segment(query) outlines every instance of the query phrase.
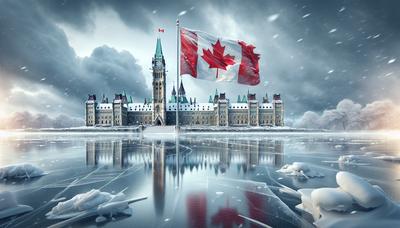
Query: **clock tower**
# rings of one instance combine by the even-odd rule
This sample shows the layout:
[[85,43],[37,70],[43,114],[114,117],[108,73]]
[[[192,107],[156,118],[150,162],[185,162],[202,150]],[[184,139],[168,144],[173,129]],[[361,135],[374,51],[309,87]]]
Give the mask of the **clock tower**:
[[161,41],[160,38],[157,38],[156,51],[154,56],[152,60],[153,80],[152,87],[153,85],[153,98],[152,105],[153,103],[152,122],[155,125],[166,125],[166,79],[165,60],[162,51]]

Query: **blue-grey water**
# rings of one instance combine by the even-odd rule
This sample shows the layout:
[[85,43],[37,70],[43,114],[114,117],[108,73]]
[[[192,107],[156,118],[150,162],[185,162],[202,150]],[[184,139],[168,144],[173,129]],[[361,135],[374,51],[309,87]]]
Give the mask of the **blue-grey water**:
[[[19,163],[30,163],[41,167],[48,174],[39,178],[18,181],[0,180],[0,191],[8,190],[15,193],[19,203],[33,206],[34,211],[21,216],[0,220],[0,226],[15,227],[46,227],[62,220],[47,220],[45,214],[57,204],[49,201],[56,195],[69,199],[75,195],[94,189],[115,193],[122,191],[130,198],[148,196],[146,200],[131,204],[133,211],[132,216],[117,216],[104,223],[97,225],[93,217],[72,224],[72,227],[185,227],[258,227],[244,216],[273,227],[306,227],[312,224],[311,218],[295,209],[300,200],[290,195],[279,192],[278,188],[284,185],[296,190],[300,188],[336,187],[335,174],[340,170],[350,171],[382,187],[384,191],[396,201],[400,201],[400,163],[369,159],[361,165],[346,165],[335,162],[339,156],[348,154],[363,155],[369,152],[400,156],[400,138],[389,134],[207,134],[186,134],[179,137],[156,135],[148,137],[140,135],[118,134],[10,134],[2,133],[0,137],[0,166]],[[297,161],[306,162],[326,176],[322,178],[300,179],[275,172],[282,166]]]

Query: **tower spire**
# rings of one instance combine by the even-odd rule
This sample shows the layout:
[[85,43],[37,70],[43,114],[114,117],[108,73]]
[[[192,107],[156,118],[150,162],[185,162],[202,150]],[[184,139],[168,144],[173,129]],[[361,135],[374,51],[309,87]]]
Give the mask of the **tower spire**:
[[162,58],[163,56],[161,41],[161,40],[162,39],[158,38],[157,39],[156,47],[155,58]]

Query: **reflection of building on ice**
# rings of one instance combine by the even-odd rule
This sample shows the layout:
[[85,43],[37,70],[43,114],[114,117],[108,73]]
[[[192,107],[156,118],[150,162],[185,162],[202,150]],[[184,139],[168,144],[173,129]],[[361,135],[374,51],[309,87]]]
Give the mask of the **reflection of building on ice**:
[[152,158],[153,163],[152,168],[153,166],[153,189],[154,203],[157,215],[162,215],[164,210],[165,198],[165,142],[164,142],[160,140],[157,140],[152,142],[152,154],[153,160]]
[[87,141],[86,144],[86,163],[89,165],[110,165],[116,167],[123,167],[123,157],[126,152],[126,148],[127,144],[120,141]]
[[[192,170],[199,169],[214,168],[216,173],[224,173],[232,164],[237,165],[239,170],[246,172],[258,164],[277,166],[281,166],[283,162],[284,146],[282,141],[278,140],[265,140],[253,139],[243,140],[221,139],[217,140],[213,139],[208,139],[200,142],[195,140],[181,141],[183,145],[191,145],[196,147],[191,148],[184,146],[178,156],[175,153],[175,144],[174,151],[168,152],[170,156],[164,156],[167,152],[166,146],[166,142],[158,140],[139,143],[127,140],[101,141],[86,141],[86,161],[88,165],[102,165],[113,166],[117,168],[122,168],[134,165],[140,165],[144,164],[147,169],[153,170],[162,166],[164,168],[156,171],[162,173],[158,178],[165,176],[165,167],[171,172],[174,178],[184,174],[186,169]],[[213,148],[211,151],[208,146]]]

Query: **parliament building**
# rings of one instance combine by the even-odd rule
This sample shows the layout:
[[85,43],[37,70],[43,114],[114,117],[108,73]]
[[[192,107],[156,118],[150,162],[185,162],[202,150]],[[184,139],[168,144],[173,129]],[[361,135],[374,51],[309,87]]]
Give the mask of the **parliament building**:
[[116,94],[112,102],[109,102],[107,98],[103,95],[101,101],[96,99],[96,95],[90,94],[85,104],[85,116],[86,126],[117,126],[140,125],[175,125],[176,121],[176,116],[177,102],[179,105],[179,125],[215,126],[284,126],[284,105],[279,94],[274,94],[270,102],[267,93],[262,99],[262,101],[258,101],[255,94],[248,93],[242,96],[238,95],[236,102],[232,102],[227,98],[225,93],[219,93],[216,90],[214,96],[210,95],[209,99],[207,103],[198,103],[195,98],[191,98],[187,99],[185,90],[182,81],[177,91],[174,86],[169,99],[167,102],[166,83],[166,73],[165,60],[162,51],[161,41],[159,37],[157,41],[155,54],[152,60],[153,79],[152,86],[153,88],[152,99],[146,99],[140,103],[134,103],[131,97],[128,98],[125,92],[121,94]]

